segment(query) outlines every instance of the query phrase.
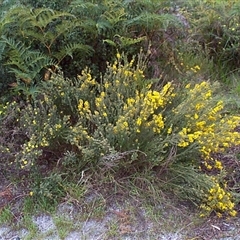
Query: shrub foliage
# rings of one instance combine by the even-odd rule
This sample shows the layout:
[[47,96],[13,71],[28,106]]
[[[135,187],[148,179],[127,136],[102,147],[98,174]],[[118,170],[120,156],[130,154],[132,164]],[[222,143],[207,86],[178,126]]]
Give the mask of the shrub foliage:
[[[44,159],[53,162],[59,162],[68,169],[72,163],[76,174],[90,167],[100,167],[103,171],[111,170],[124,172],[129,175],[138,172],[149,172],[154,171],[167,177],[183,167],[194,169],[196,176],[203,174],[209,183],[201,189],[195,189],[189,197],[198,202],[203,200],[202,208],[210,211],[225,212],[235,216],[234,205],[231,194],[228,190],[227,185],[221,185],[217,177],[223,171],[224,167],[221,162],[212,155],[223,151],[234,144],[239,144],[240,134],[235,130],[239,123],[239,117],[224,112],[224,102],[216,92],[217,84],[204,81],[200,83],[191,83],[180,89],[173,83],[169,82],[154,89],[153,81],[145,79],[144,72],[145,62],[141,52],[137,59],[133,58],[129,63],[126,57],[117,53],[115,62],[109,65],[101,82],[96,81],[89,70],[85,70],[73,81],[69,79],[64,79],[61,74],[54,74],[52,79],[42,84],[42,92],[37,99],[32,102],[26,102],[22,110],[17,112],[21,115],[15,119],[25,134],[25,140],[20,146],[20,151],[14,156],[21,169],[33,167]],[[196,184],[187,179],[187,172],[180,173],[185,176],[184,182],[193,190]],[[18,103],[11,104],[5,111],[11,111],[14,105],[17,109]],[[74,158],[68,158],[71,154]],[[218,198],[221,193],[222,199]],[[208,201],[204,202],[206,196]],[[213,200],[218,199],[218,203]]]

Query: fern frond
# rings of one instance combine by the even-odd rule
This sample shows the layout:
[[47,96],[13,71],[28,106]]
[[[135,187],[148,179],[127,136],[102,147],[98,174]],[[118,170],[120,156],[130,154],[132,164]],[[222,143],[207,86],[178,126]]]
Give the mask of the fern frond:
[[17,93],[20,92],[26,97],[29,99],[27,100],[35,100],[35,98],[40,92],[41,94],[41,88],[37,85],[30,84],[26,84],[22,82],[18,81],[16,86],[14,86],[13,91]]
[[94,51],[90,46],[82,44],[76,43],[71,43],[66,46],[66,47],[62,49],[58,52],[53,55],[58,61],[58,62],[62,62],[61,61],[64,57],[69,56],[72,58],[73,58],[73,53],[76,51],[80,51],[84,54],[89,54]]
[[146,29],[153,29],[166,30],[170,25],[174,25],[174,26],[178,25],[179,26],[181,24],[179,20],[174,15],[170,14],[160,14],[144,12],[138,16],[132,19],[128,20],[126,25],[129,27],[133,26],[137,26],[142,27]]
[[4,34],[4,29],[7,29],[7,25],[13,22],[12,20],[7,18],[8,19],[3,18],[2,20],[1,18],[0,25],[0,35]]
[[164,4],[163,1],[155,0],[150,1],[136,0],[124,0],[122,3],[122,5],[126,10],[128,18],[129,19],[135,18],[145,12],[152,13],[156,13],[163,9]]
[[105,11],[105,13],[103,13],[101,17],[104,19],[105,19],[113,26],[114,26],[120,22],[123,22],[121,21],[126,20],[126,16],[125,9],[123,8],[117,8],[119,9],[114,9]]
[[[29,48],[30,47],[27,47],[22,43],[19,41],[17,41],[11,38],[9,38],[3,35],[1,38],[0,42],[4,43],[9,46],[10,49],[14,52],[16,52],[16,56],[20,56],[20,57],[24,55],[25,53]],[[13,57],[15,56],[10,56]]]
[[141,42],[147,39],[146,38],[144,35],[144,37],[132,38],[125,37],[123,36],[116,35],[115,34],[114,39],[118,39],[114,41],[109,39],[104,39],[103,42],[106,43],[107,43],[112,46],[122,49]]
[[136,44],[141,42],[147,39],[146,38],[145,36],[143,37],[134,38],[122,37],[120,39],[120,44],[122,48],[124,47],[128,47],[128,46]]
[[95,1],[87,2],[84,0],[76,0],[71,2],[70,7],[72,13],[77,15],[84,19],[85,17],[97,20],[100,15],[104,12],[105,8],[101,3],[100,1]]
[[9,70],[9,72],[14,74],[17,79],[22,79],[26,80],[30,82],[34,79],[32,77],[33,75],[34,74],[30,74],[28,71],[28,69],[25,70],[27,71],[22,71],[22,69],[14,67],[10,67]]
[[66,33],[74,29],[75,28],[84,26],[82,25],[84,24],[80,21],[76,20],[66,20],[62,21],[62,23],[57,24],[54,31],[55,31],[58,36],[62,34]]
[[107,43],[112,46],[117,47],[117,44],[113,41],[109,39],[104,39],[103,42],[106,43]]
[[[69,13],[65,12],[60,12],[45,8],[37,9],[32,9],[20,7],[15,8],[10,10],[6,15],[3,20],[7,23],[12,23],[10,27],[16,26],[16,34],[21,35],[24,37],[30,37],[38,40],[44,42],[45,36],[44,35],[48,32],[54,32],[55,27],[53,26],[60,25],[65,25],[65,31],[71,28],[72,23],[75,16]],[[48,36],[48,40],[56,37],[56,30],[54,36]],[[68,27],[66,30],[66,23]],[[58,37],[62,32],[57,35]]]
[[30,25],[44,29],[45,28],[55,20],[60,19],[64,17],[68,17],[75,18],[75,16],[69,13],[63,12],[54,11],[54,10],[46,8],[41,8],[39,9],[30,9],[28,17],[24,19],[24,22],[28,22],[29,20]]
[[31,80],[35,79],[38,74],[39,74],[41,70],[49,66],[55,65],[57,63],[56,62],[47,56],[45,56],[41,53],[39,52],[34,53],[36,54],[32,53],[32,57],[28,56],[20,63],[12,60],[7,63],[7,64],[11,66],[10,68],[10,72],[14,73],[17,78],[25,79],[29,79]]
[[107,31],[108,29],[112,29],[112,25],[105,19],[101,19],[96,23],[96,27],[98,31],[98,33],[102,34],[100,33]]
[[57,63],[54,61],[48,56],[36,50],[35,51],[31,50],[30,51],[30,47],[27,47],[22,43],[10,38],[3,36],[1,42],[4,42],[10,49],[9,53],[8,51],[8,55],[9,61],[5,64],[10,66],[10,72],[14,73],[15,74],[17,78],[28,79],[34,79],[39,72],[44,68],[50,65],[53,65]]

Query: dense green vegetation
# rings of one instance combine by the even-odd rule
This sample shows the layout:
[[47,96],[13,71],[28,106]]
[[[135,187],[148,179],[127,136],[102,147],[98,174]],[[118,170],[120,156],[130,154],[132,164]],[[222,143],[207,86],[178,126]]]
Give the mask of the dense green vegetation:
[[56,204],[64,197],[74,195],[74,185],[79,188],[79,180],[81,176],[81,187],[86,188],[86,181],[108,183],[115,189],[119,187],[130,188],[142,189],[152,201],[157,201],[156,192],[166,191],[191,201],[201,209],[201,216],[207,216],[213,212],[219,216],[226,215],[235,216],[239,198],[239,182],[240,172],[238,155],[230,159],[220,157],[231,148],[240,144],[239,116],[240,22],[240,1],[207,0],[181,1],[156,0],[114,1],[107,0],[97,1],[78,0],[72,1],[20,1],[0,1],[0,101],[0,166],[6,177],[19,176],[17,181],[25,182],[26,176],[31,177],[31,181],[26,188],[32,199],[40,204],[45,203]]

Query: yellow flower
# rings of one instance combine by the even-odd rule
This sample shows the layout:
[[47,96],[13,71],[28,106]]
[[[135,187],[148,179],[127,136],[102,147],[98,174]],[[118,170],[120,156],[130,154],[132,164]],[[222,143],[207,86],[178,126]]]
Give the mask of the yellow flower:
[[29,196],[33,196],[33,192],[31,190],[29,193]]
[[83,107],[83,100],[81,99],[80,98],[78,106],[78,110],[81,111]]
[[109,87],[109,83],[107,82],[106,81],[104,85],[105,89],[108,89]]
[[172,126],[168,128],[167,133],[167,134],[171,134],[172,132]]
[[194,119],[198,119],[199,118],[198,114],[195,113],[194,115]]
[[178,146],[181,147],[186,147],[190,144],[187,142],[183,142],[185,141],[178,143]]
[[219,194],[218,199],[221,200],[223,199],[223,194]]
[[105,92],[101,92],[100,95],[103,99],[106,95],[106,93]]
[[55,124],[55,129],[60,129],[61,128],[61,124]]
[[206,168],[209,170],[213,169],[212,168],[212,166],[207,164],[206,163]]
[[205,95],[205,99],[207,99],[211,97],[212,95],[212,91],[210,89]]
[[235,217],[237,215],[237,211],[233,210],[229,212],[230,216]]
[[224,169],[223,168],[221,161],[216,160],[215,163],[215,168],[219,169],[220,170]]
[[210,195],[208,198],[208,201],[212,201],[213,199],[212,195],[211,197]]
[[84,105],[85,110],[88,110],[90,107],[90,105],[88,101],[86,101],[85,100]]
[[142,119],[139,117],[138,116],[136,123],[139,127],[140,126],[142,122]]
[[120,82],[117,78],[115,81],[116,86],[117,86],[121,83]]
[[200,65],[196,65],[194,68],[196,69],[194,70],[198,70],[197,71],[201,69],[199,66]]

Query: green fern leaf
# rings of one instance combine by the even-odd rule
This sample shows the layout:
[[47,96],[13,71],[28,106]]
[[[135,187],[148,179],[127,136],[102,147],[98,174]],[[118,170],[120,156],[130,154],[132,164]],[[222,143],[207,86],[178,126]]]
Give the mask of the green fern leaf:
[[146,37],[132,38],[125,37],[123,36],[115,35],[114,38],[115,40],[114,41],[109,39],[104,39],[103,41],[104,43],[108,43],[110,45],[121,49],[141,42],[144,40],[146,40]]
[[48,66],[56,64],[56,62],[54,61],[48,56],[40,52],[35,50],[35,51],[31,50],[22,43],[10,38],[4,37],[3,36],[1,42],[4,42],[10,49],[9,53],[8,51],[8,55],[9,61],[5,64],[10,66],[10,72],[14,73],[15,74],[17,78],[28,79],[34,79],[39,72],[44,68]]
[[60,19],[64,17],[68,17],[75,18],[75,16],[69,13],[63,12],[54,11],[51,9],[45,8],[42,8],[38,9],[31,9],[30,11],[29,18],[25,18],[25,22],[29,21],[30,22],[32,26],[38,27],[42,29],[44,29],[45,28],[55,20]]
[[117,47],[117,44],[113,41],[109,39],[104,39],[103,42],[106,43],[107,43],[112,46]]
[[174,26],[178,25],[179,26],[181,24],[179,20],[174,15],[170,14],[158,14],[145,12],[132,19],[128,20],[126,24],[128,27],[137,26],[144,28],[149,30],[152,29],[166,30],[170,25],[174,25]]
[[93,52],[94,50],[90,46],[82,44],[76,43],[70,43],[63,49],[62,49],[58,52],[53,55],[58,61],[58,62],[62,62],[61,61],[64,57],[69,56],[72,58],[73,58],[73,54],[76,50],[82,52],[84,54],[89,54]]

